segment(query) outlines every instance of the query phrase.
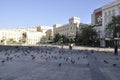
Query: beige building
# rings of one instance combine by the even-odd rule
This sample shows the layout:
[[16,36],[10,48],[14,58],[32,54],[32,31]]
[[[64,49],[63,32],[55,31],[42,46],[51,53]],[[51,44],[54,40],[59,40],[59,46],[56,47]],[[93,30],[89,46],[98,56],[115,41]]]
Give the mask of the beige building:
[[69,19],[69,23],[64,25],[57,24],[53,25],[53,36],[55,36],[55,34],[59,33],[61,35],[65,35],[67,37],[71,36],[75,37],[76,35],[76,33],[79,27],[80,23],[80,18],[76,17],[73,17]]
[[53,30],[52,29],[48,29],[45,33],[47,34],[44,36],[42,36],[40,43],[48,43],[52,41],[53,37]]
[[49,33],[46,34],[47,31],[51,30],[52,32],[52,27],[38,26],[37,27],[31,28],[26,28],[12,29],[1,29],[0,32],[0,44],[6,44],[4,45],[9,44],[14,44],[12,43],[16,44],[20,44],[33,45],[37,44],[42,40],[40,39],[44,36],[47,37],[48,40],[48,36],[52,36],[52,34],[47,34]]
[[46,32],[46,40],[51,40],[53,36],[52,31],[52,29],[48,29]]

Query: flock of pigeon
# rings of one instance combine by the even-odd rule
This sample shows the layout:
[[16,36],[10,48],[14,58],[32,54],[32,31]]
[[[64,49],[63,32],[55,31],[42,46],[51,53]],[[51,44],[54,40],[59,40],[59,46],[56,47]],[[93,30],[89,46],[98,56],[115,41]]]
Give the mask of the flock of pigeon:
[[[87,62],[85,63],[87,67],[88,66],[90,65],[90,64],[87,58],[90,57],[88,56],[95,53],[99,53],[100,52],[96,52],[92,50],[91,51],[85,50],[76,50],[63,48],[63,47],[61,48],[49,46],[28,46],[24,47],[26,46],[20,47],[21,46],[17,47],[19,46],[16,47],[3,49],[0,50],[0,65],[5,64],[11,61],[16,61],[16,62],[28,60],[27,61],[33,60],[32,61],[34,60],[36,62],[52,62],[57,63],[59,67],[63,66],[61,65],[65,63],[74,64],[83,64],[81,63],[85,64],[82,62]],[[109,63],[107,59],[106,61],[104,58],[103,62],[106,64],[108,64]],[[97,57],[94,56],[95,60],[97,60]],[[115,66],[118,64],[113,64],[113,66]]]
[[[0,50],[0,64],[4,64],[10,61],[15,61],[13,60],[20,61],[18,60],[23,59],[22,61],[24,61],[24,60],[23,57],[30,61],[31,60],[37,61],[52,62],[56,62],[60,68],[62,65],[62,63],[66,63],[75,64],[82,62],[82,60],[85,60],[88,56],[85,54],[83,53],[91,53],[86,50],[73,50],[61,48],[46,46],[40,46],[38,47],[19,47],[4,49]],[[89,66],[89,63],[86,65]],[[90,52],[92,53],[94,52],[92,51]]]

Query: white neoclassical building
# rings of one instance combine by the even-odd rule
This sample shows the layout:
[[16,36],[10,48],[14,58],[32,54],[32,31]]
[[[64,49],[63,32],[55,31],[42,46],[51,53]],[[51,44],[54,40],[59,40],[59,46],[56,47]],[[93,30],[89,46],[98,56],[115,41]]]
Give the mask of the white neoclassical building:
[[76,17],[73,17],[69,19],[69,23],[64,25],[57,24],[53,25],[53,34],[55,37],[55,34],[59,33],[61,35],[65,35],[67,37],[71,36],[75,37],[77,29],[78,31],[79,29],[78,30],[80,23],[80,18]]
[[[49,30],[51,30],[51,33],[52,31],[52,27],[40,26],[36,26],[38,27],[29,28],[25,28],[11,29],[1,29],[0,32],[0,44],[10,44],[10,43],[12,39],[12,43],[14,41],[16,43],[20,43],[21,40],[24,39],[26,40],[24,44],[29,45],[34,45],[40,42],[42,37],[45,36],[43,37],[48,37],[48,33],[47,35],[46,32]],[[52,36],[52,34],[53,33],[49,34],[49,36]]]
[[102,7],[95,10],[93,12],[91,19],[92,23],[91,21],[91,25],[96,26],[94,28],[99,32],[101,40],[101,46],[103,46],[104,47],[106,43],[105,42],[105,38],[110,36],[106,31],[106,26],[111,20],[112,16],[120,15],[120,0],[116,0],[113,2],[111,2],[107,4],[102,6]]

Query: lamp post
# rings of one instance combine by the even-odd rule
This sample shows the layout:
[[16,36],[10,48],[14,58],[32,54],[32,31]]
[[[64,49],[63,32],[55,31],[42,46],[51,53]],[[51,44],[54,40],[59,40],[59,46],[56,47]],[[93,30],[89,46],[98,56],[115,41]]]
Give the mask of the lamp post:
[[119,26],[118,25],[117,23],[116,26],[115,25],[113,34],[114,44],[114,54],[117,55],[118,55],[118,51],[117,38],[117,28],[115,28]]

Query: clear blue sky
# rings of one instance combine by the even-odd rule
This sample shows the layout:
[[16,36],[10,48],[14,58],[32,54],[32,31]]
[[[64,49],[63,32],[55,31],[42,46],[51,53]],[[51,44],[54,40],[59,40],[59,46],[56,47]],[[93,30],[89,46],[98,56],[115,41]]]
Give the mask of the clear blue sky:
[[73,16],[76,16],[80,18],[82,23],[90,23],[91,21],[91,15],[94,9],[101,7],[101,6],[113,1],[115,0],[0,0],[0,28],[12,28],[23,27],[33,27],[39,25],[48,26],[52,26],[52,25],[57,23],[61,24],[65,24],[68,23],[68,19]]

